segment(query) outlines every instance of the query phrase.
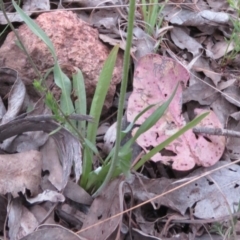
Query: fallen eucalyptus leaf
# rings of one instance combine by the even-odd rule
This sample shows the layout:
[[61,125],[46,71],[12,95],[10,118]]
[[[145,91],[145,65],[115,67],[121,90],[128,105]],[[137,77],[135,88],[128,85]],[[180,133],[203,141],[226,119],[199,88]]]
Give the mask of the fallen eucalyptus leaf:
[[10,154],[0,155],[0,194],[12,193],[13,197],[17,197],[19,192],[25,193],[26,189],[30,190],[32,197],[38,193],[41,178],[42,156],[40,152],[31,150],[33,151],[14,154]]

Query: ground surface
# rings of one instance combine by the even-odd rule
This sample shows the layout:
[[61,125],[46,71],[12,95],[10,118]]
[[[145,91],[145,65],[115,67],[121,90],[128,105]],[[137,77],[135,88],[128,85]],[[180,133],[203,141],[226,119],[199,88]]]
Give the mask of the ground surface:
[[[44,42],[38,39],[16,13],[10,1],[3,2],[10,21],[16,26],[22,42],[38,70],[33,67],[32,63],[19,45],[19,40],[10,28],[5,29],[7,22],[5,16],[1,13],[0,22],[4,40],[0,48],[0,112],[1,116],[0,135],[1,144],[0,167],[0,232],[3,239],[85,239],[89,240],[122,239],[202,240],[239,239],[239,196],[240,192],[239,143],[239,112],[240,102],[239,67],[240,1],[233,1],[154,1],[137,1],[135,16],[128,89],[124,110],[123,129],[143,110],[151,104],[157,104],[138,119],[134,128],[128,135],[127,140],[153,115],[156,107],[167,101],[178,84],[175,95],[165,114],[147,131],[138,138],[131,149],[132,156],[130,165],[134,166],[139,159],[184,127],[195,118],[209,112],[199,125],[185,133],[159,151],[137,171],[133,171],[112,180],[97,198],[91,197],[95,190],[93,182],[97,175],[94,171],[82,189],[77,180],[82,177],[82,157],[84,153],[81,137],[70,130],[69,125],[59,128],[62,120],[53,116],[55,106],[51,96],[56,97],[56,103],[71,102],[74,108],[70,115],[77,110],[77,103],[83,93],[81,86],[75,85],[73,75],[78,67],[82,72],[86,88],[87,111],[89,111],[101,70],[114,45],[121,44],[109,89],[101,116],[97,134],[93,162],[93,170],[102,166],[101,159],[105,159],[114,146],[116,135],[116,116],[126,40],[128,12],[128,1],[51,1],[23,1],[22,7],[44,30],[54,45],[59,64],[64,73],[57,83],[52,74],[46,76],[46,84],[33,88],[33,80],[39,80],[53,67],[54,61]],[[92,121],[91,117],[82,116],[81,121]],[[71,115],[73,125],[77,116]],[[124,167],[120,159],[117,167]],[[147,15],[153,17],[149,21]]]

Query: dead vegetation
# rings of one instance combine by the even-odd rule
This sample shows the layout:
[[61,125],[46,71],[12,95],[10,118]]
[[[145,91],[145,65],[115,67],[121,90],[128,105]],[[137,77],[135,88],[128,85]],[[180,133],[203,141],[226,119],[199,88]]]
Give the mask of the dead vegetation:
[[[240,100],[239,68],[240,0],[220,0],[137,1],[135,13],[128,86],[124,107],[124,116],[122,120],[122,130],[126,130],[130,123],[135,123],[122,141],[114,177],[96,198],[94,194],[102,183],[109,169],[108,162],[114,149],[116,137],[116,112],[119,106],[119,86],[122,80],[123,64],[123,55],[126,49],[127,27],[129,15],[129,1],[74,0],[36,1],[22,1],[20,6],[40,27],[50,39],[45,41],[31,29],[26,19],[22,20],[11,1],[0,1],[1,8],[0,23],[4,40],[0,48],[0,151],[0,229],[1,239],[67,239],[106,240],[117,239],[206,240],[239,239],[240,198],[239,139],[239,114]],[[93,144],[87,138],[90,130],[86,127],[98,121],[88,115],[101,78],[108,78],[102,72],[107,61],[106,72],[113,72],[106,90],[106,98],[99,110],[99,125]],[[170,105],[149,130],[145,128],[142,134],[134,139],[146,122],[168,101]],[[203,120],[193,129],[195,119],[205,113]],[[18,29],[17,34],[7,25],[12,23]],[[86,158],[90,159],[90,171],[85,164]],[[117,52],[117,47],[111,50],[118,43],[121,49]]]

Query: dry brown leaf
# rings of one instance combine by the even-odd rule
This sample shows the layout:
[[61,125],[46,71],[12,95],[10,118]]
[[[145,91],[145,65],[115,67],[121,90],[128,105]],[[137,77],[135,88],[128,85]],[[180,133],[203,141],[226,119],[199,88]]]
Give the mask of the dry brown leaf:
[[198,55],[199,55],[201,49],[203,48],[201,44],[199,43],[193,38],[189,36],[189,33],[187,33],[187,29],[175,26],[170,33],[173,41],[176,45],[177,46],[182,49],[186,49],[193,54],[193,57],[195,57]]
[[43,228],[41,228],[34,232],[28,235],[21,239],[22,240],[51,240],[88,240],[90,239],[83,238],[77,235],[73,232],[65,228],[58,226],[60,227],[54,226],[46,226]]
[[[120,205],[119,194],[118,190],[120,179],[118,178],[109,183],[108,187],[102,192],[100,196],[95,199],[92,204],[88,214],[84,222],[82,229],[86,228],[94,224],[99,223],[112,216],[120,212]],[[93,240],[99,240],[116,239],[113,237],[109,238],[115,231],[118,227],[122,219],[122,215],[117,217],[116,217],[91,228],[80,233],[79,232],[80,236]]]
[[[63,173],[61,189],[62,189],[66,186],[71,170],[74,161],[74,168],[76,177],[76,181],[78,181],[80,177],[82,170],[82,161],[81,148],[81,144],[77,138],[76,138],[68,131],[65,128],[61,127],[61,129],[51,136],[54,138],[57,145],[58,149],[61,154],[59,154],[60,159],[63,166]],[[35,131],[43,131],[49,133],[58,129],[60,125],[52,121],[52,116],[47,115],[38,116],[30,117],[23,119],[18,119],[10,122],[6,124],[0,125],[0,141],[2,141],[13,136],[24,132]]]
[[48,178],[51,183],[59,190],[61,190],[62,183],[63,171],[61,163],[59,159],[59,156],[56,143],[55,143],[54,139],[50,138],[49,138],[45,145],[41,148],[40,152],[42,153],[43,158],[43,171],[47,170],[48,172],[49,170],[49,174]]
[[90,194],[86,192],[83,188],[78,185],[78,184],[71,181],[68,181],[68,182],[64,190],[64,196],[73,201],[79,203],[86,205],[91,205],[93,201],[93,199],[90,195]]
[[[32,15],[34,11],[45,10],[50,10],[50,5],[49,0],[40,0],[42,1],[36,0],[23,0],[23,4],[22,8],[28,16]],[[23,20],[21,16],[16,12],[14,13],[8,12],[6,13],[8,17],[10,22],[23,22]],[[8,22],[1,10],[0,15],[0,21],[1,25],[8,24]]]
[[41,179],[42,160],[42,156],[40,152],[32,150],[32,151],[8,155],[0,155],[0,194],[12,193],[13,197],[17,197],[19,192],[25,193],[26,189],[30,190],[32,196],[35,196],[38,192]]
[[25,207],[24,207],[20,198],[14,198],[9,208],[9,216],[8,220],[9,234],[11,240],[16,240],[20,239],[28,234],[29,234],[34,231],[34,229],[38,227],[38,222],[34,215]]

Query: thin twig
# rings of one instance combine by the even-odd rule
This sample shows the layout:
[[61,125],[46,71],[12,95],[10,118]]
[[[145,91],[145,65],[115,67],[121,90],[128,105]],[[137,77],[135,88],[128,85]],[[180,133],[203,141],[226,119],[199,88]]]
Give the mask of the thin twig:
[[53,205],[49,210],[42,220],[39,222],[38,226],[35,230],[41,225],[45,223],[45,222],[50,216],[53,212],[54,211],[58,204],[58,203],[59,202],[53,204]]
[[231,130],[218,128],[214,128],[200,127],[196,127],[198,128],[193,128],[193,132],[196,133],[200,133],[210,135],[224,136],[229,137],[235,137],[240,138],[240,132],[238,131]]

